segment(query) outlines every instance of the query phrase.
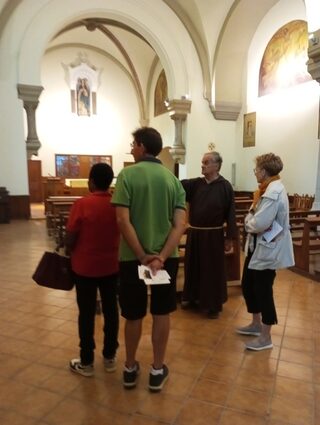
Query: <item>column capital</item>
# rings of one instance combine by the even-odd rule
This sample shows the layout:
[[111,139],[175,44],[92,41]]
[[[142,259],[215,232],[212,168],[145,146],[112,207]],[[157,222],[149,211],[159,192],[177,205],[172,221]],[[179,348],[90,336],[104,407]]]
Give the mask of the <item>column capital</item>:
[[38,106],[39,102],[39,96],[43,90],[43,86],[38,86],[19,84],[17,86],[18,98],[23,100],[23,106],[26,112],[27,117],[28,133],[26,141],[27,156],[29,160],[33,155],[37,155],[41,145],[40,141],[39,141],[36,129],[36,110]]
[[191,107],[192,101],[187,99],[173,99],[167,102],[167,109],[169,113],[170,118],[174,120],[178,119],[185,120],[187,116],[187,114],[191,112]]
[[169,112],[170,118],[174,121],[175,125],[175,137],[173,146],[169,151],[171,155],[176,163],[184,164],[186,151],[185,147],[183,143],[183,123],[186,119],[188,114],[191,110],[191,101],[187,99],[183,98],[181,99],[175,99],[168,101],[166,105]]
[[39,98],[40,95],[44,88],[41,86],[37,86],[21,84],[18,84],[17,87],[18,94],[18,98],[23,100],[25,102],[38,102]]

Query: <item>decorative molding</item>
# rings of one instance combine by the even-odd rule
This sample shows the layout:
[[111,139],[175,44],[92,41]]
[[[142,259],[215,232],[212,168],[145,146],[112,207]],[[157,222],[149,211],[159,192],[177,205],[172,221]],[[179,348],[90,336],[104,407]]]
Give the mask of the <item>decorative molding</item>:
[[242,107],[241,103],[231,102],[216,102],[215,105],[211,105],[210,107],[211,111],[215,118],[215,119],[219,120],[236,121],[238,118]]
[[38,155],[38,150],[40,149],[41,145],[40,141],[39,141],[36,129],[36,115],[35,113],[39,103],[39,96],[43,90],[43,86],[38,86],[19,84],[17,86],[18,98],[23,100],[23,106],[26,112],[27,118],[28,135],[26,140],[27,158],[31,159],[32,155]]

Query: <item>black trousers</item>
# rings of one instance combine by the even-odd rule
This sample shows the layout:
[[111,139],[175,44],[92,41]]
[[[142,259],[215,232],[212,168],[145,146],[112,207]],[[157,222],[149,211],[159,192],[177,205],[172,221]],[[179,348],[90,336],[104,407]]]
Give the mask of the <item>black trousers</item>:
[[111,358],[115,356],[118,345],[119,315],[118,311],[117,294],[118,274],[102,277],[85,277],[74,274],[78,308],[79,308],[78,325],[80,341],[80,356],[82,364],[87,365],[93,363],[94,359],[94,353],[95,345],[94,334],[97,294],[97,290],[99,289],[101,300],[102,310],[104,318],[104,342],[102,354],[106,358]]
[[241,284],[243,295],[244,296],[248,312],[253,314],[256,313],[261,313],[262,323],[268,325],[278,324],[273,295],[273,285],[276,274],[275,270],[268,269],[262,270],[255,270],[247,268],[253,253],[249,253],[245,260]]

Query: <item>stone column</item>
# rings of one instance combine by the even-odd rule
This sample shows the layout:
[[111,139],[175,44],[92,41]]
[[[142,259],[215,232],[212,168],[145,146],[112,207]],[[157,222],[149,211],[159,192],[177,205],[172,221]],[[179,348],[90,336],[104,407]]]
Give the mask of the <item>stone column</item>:
[[[320,29],[316,30],[309,38],[309,45],[308,52],[309,60],[307,64],[308,67],[308,71],[311,75],[313,79],[320,83]],[[318,154],[318,165],[316,186],[315,195],[315,200],[313,204],[313,209],[320,209],[320,148]],[[320,139],[320,98],[319,101],[318,124],[318,139]]]
[[167,108],[169,112],[170,117],[174,120],[175,126],[175,137],[174,141],[173,146],[170,150],[170,154],[171,154],[176,163],[185,164],[185,155],[186,151],[185,146],[183,142],[183,124],[191,110],[191,101],[183,98],[179,100],[175,99],[168,101]]
[[37,133],[36,128],[36,110],[38,106],[39,102],[39,97],[44,87],[38,86],[27,85],[21,84],[17,85],[18,94],[18,98],[23,100],[23,106],[26,112],[27,118],[27,127],[28,132],[26,141],[27,157],[29,159],[31,159],[32,155],[37,155],[38,151],[41,146]]

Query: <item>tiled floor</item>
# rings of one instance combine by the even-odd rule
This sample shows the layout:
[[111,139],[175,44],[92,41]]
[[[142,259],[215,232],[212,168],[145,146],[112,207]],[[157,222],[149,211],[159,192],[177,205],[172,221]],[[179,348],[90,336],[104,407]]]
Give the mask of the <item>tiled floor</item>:
[[262,352],[246,352],[242,346],[246,338],[235,334],[234,328],[247,322],[248,317],[244,306],[239,287],[229,287],[229,299],[220,318],[216,320],[209,320],[197,314],[179,309],[172,315],[172,329],[168,351],[167,362],[170,369],[170,378],[161,394],[150,394],[146,388],[151,356],[150,335],[151,324],[150,317],[146,318],[139,353],[142,372],[137,389],[129,391],[122,389],[121,372],[124,357],[123,344],[123,322],[121,322],[120,345],[118,356],[119,366],[117,372],[110,374],[104,373],[101,360],[101,317],[97,317],[96,335],[97,345],[95,377],[87,378],[72,374],[68,369],[68,360],[78,354],[77,311],[74,292],[66,293],[39,287],[32,281],[31,275],[43,251],[53,244],[46,235],[44,219],[0,224],[0,425],[162,425],[166,424],[185,425],[316,425],[320,423],[320,284],[287,271],[279,272],[275,290],[280,325],[274,327],[273,334],[274,349]]

